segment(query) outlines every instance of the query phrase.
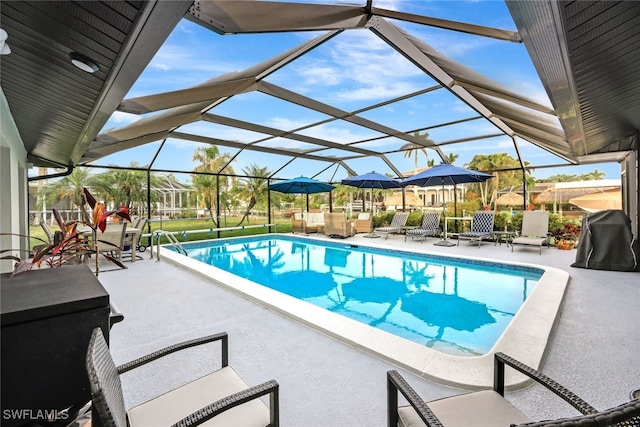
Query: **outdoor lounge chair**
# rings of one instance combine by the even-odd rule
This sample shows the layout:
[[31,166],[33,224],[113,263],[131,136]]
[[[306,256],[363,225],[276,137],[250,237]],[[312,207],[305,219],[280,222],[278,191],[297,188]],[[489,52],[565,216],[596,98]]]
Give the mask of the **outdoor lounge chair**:
[[347,220],[346,213],[324,213],[324,231],[326,236],[344,238],[353,236],[355,233],[355,226],[352,221]]
[[480,247],[482,240],[490,238],[493,236],[493,230],[495,215],[495,211],[476,211],[474,215],[471,231],[460,233],[458,237],[458,241],[457,245],[459,246],[461,240],[465,239],[478,242],[478,247]]
[[405,241],[407,240],[407,236],[413,238],[411,239],[420,238],[423,243],[427,236],[438,236],[440,233],[440,211],[434,211],[430,212],[424,212],[422,223],[420,227],[414,229],[410,229],[406,230]]
[[[640,399],[631,400],[616,407],[600,412],[558,383],[536,370],[502,353],[495,353],[494,366],[494,384],[492,390],[485,390],[464,394],[429,402],[424,402],[397,371],[388,371],[387,378],[388,407],[387,412],[388,427],[404,426],[463,427],[525,427],[559,426],[568,427],[572,426],[591,427],[607,426],[630,427],[640,425]],[[504,370],[505,364],[543,385],[581,412],[583,415],[570,418],[533,422],[504,398]],[[398,391],[408,400],[409,406],[398,407]]]
[[371,232],[372,224],[372,218],[370,212],[360,212],[355,222],[355,233],[367,233]]
[[393,217],[390,225],[385,227],[381,227],[375,228],[374,233],[378,232],[385,234],[385,240],[387,239],[389,234],[399,234],[405,226],[409,215],[409,213],[403,212],[397,212]]
[[[90,340],[86,360],[92,399],[92,425],[109,427],[168,426],[179,422],[184,426],[196,425],[208,421],[207,426],[279,426],[279,384],[274,379],[250,388],[228,364],[228,334],[221,333],[171,346],[123,365],[116,368],[100,328],[95,328]],[[221,341],[221,354],[222,368],[212,373],[159,396],[151,400],[126,411],[121,386],[120,375],[147,363],[174,352],[214,341]],[[259,397],[269,395],[269,408]]]
[[548,243],[549,221],[549,211],[525,211],[523,214],[522,228],[521,235],[513,239],[511,243],[511,247],[512,253],[514,245],[535,246],[539,247],[539,251],[541,255],[543,245]]

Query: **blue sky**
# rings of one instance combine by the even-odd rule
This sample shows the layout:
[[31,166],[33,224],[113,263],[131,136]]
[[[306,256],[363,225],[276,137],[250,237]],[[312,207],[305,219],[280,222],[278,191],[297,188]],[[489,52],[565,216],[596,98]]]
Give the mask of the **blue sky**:
[[[369,30],[346,31],[267,77],[269,82],[347,111],[352,111],[434,85],[434,81]],[[221,36],[184,19],[176,28],[128,94],[128,98],[186,88],[226,73],[244,70],[321,34],[313,32]],[[524,45],[391,20],[394,24],[431,46],[442,54],[495,81],[514,92],[522,94],[541,104],[551,105],[529,59]],[[423,95],[360,114],[365,118],[403,132],[475,116],[472,110],[447,91],[441,89]],[[373,0],[376,7],[511,30],[517,30],[503,1],[447,1]],[[326,118],[321,114],[257,92],[235,96],[209,112],[281,129],[293,129]],[[286,178],[303,175],[325,180],[338,180],[346,177],[344,168],[324,168],[329,164],[305,161],[288,162],[288,157],[244,150],[231,165],[237,173],[251,164],[267,166],[279,177]],[[446,144],[442,148],[443,152],[459,154],[457,165],[464,165],[476,154],[506,152],[516,157],[510,138],[500,136],[463,143]],[[299,133],[341,143],[359,141],[380,136],[374,131],[341,121],[305,129]],[[192,154],[198,143],[169,139],[154,164],[154,168],[188,170],[193,169]],[[429,137],[438,143],[497,133],[497,129],[484,120],[473,120],[459,125],[429,129]],[[183,126],[180,131],[236,141],[252,142],[267,136],[204,122]],[[149,163],[158,149],[160,141],[106,157],[95,164],[128,166],[131,160],[143,165]],[[618,178],[620,165],[614,163],[555,169],[536,169],[533,176],[543,178],[555,173],[574,174],[589,172],[596,168],[607,172],[607,178]],[[532,165],[567,163],[523,140],[518,140],[523,157]],[[358,174],[375,170],[384,174],[389,170],[382,161],[370,160],[354,160],[350,165]],[[116,112],[104,129],[122,127],[137,120],[138,116]],[[362,148],[385,151],[403,141],[384,139],[357,144]],[[260,145],[292,149],[312,148],[306,144],[276,138]],[[414,159],[390,153],[387,157],[402,171],[414,170]],[[342,150],[325,150],[323,154],[343,155]],[[418,167],[426,167],[426,158],[420,153]],[[430,150],[428,156],[439,161],[436,153]],[[221,148],[235,156],[238,150]],[[186,173],[180,180],[188,181]]]

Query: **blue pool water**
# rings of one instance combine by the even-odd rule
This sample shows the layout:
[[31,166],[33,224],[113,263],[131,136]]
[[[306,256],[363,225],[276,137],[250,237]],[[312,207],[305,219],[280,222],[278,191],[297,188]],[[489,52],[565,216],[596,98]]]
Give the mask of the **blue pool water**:
[[490,350],[542,276],[543,270],[531,267],[518,266],[411,253],[400,251],[352,246],[348,244],[297,238],[293,236],[253,236],[255,237],[189,243],[184,245],[190,257],[336,313],[443,352],[459,355],[482,355]]

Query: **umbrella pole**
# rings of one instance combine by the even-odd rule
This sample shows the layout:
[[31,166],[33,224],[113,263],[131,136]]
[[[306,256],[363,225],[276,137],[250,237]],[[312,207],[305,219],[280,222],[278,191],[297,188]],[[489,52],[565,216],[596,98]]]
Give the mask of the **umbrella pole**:
[[[457,184],[454,183],[454,217],[457,217]],[[454,230],[457,234],[458,230],[458,220],[454,220]]]
[[[371,189],[371,194],[370,201],[371,199],[370,205],[370,209],[372,225],[371,226],[372,228],[370,233],[363,236],[363,237],[372,238],[377,238],[381,236],[376,234],[373,228],[373,218],[374,214],[373,205],[373,186]],[[363,198],[363,202],[365,200],[364,196]],[[363,204],[363,209],[364,207],[364,202]],[[364,208],[363,211],[364,213]]]
[[447,225],[446,208],[444,201],[444,181],[443,179],[442,188],[442,204],[444,223],[444,238],[434,244],[434,245],[439,246],[443,246],[448,247],[455,246],[455,244],[448,239],[447,229]]

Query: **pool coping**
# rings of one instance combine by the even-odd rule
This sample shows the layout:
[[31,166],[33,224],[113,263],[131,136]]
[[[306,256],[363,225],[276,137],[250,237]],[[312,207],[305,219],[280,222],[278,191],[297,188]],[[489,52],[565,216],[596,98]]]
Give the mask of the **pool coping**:
[[[419,253],[458,260],[471,260],[540,269],[545,271],[534,289],[489,352],[480,356],[457,356],[440,352],[324,309],[193,259],[161,246],[160,251],[161,258],[274,311],[296,320],[321,332],[383,359],[426,379],[449,386],[471,390],[485,389],[493,385],[494,353],[503,352],[532,367],[539,368],[546,354],[549,339],[555,329],[569,281],[569,274],[559,269],[530,263],[496,261],[479,257],[474,258],[423,251]],[[522,388],[532,382],[526,377],[512,370],[507,370],[505,384],[510,389]],[[388,246],[377,245],[373,242],[358,246],[389,250]],[[326,240],[305,236],[294,236],[314,242],[331,243]],[[270,236],[292,237],[290,234],[274,233]],[[395,247],[392,251],[403,252]]]

